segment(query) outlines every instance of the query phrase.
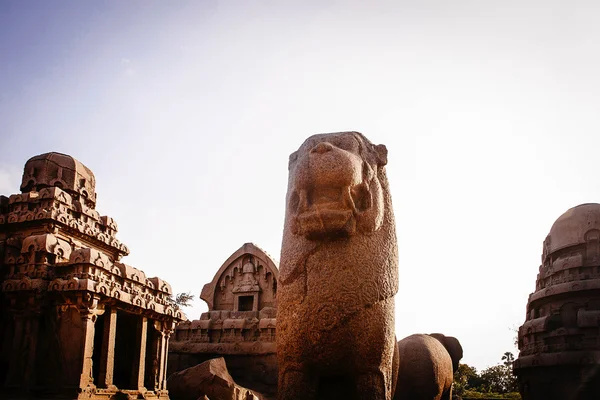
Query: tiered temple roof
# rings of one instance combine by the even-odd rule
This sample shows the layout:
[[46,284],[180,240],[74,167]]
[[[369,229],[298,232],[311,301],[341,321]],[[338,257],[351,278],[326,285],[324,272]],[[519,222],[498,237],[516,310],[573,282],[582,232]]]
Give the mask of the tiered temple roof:
[[143,395],[147,398],[168,398],[166,387],[166,365],[169,337],[176,323],[185,317],[174,303],[170,284],[157,277],[148,277],[140,270],[121,262],[122,257],[129,253],[129,249],[116,238],[117,224],[111,217],[101,215],[96,209],[95,177],[89,169],[72,157],[58,153],[48,153],[31,158],[25,165],[20,195],[0,196],[0,341],[1,348],[0,392],[17,398],[31,393],[69,398],[109,398],[119,391]]

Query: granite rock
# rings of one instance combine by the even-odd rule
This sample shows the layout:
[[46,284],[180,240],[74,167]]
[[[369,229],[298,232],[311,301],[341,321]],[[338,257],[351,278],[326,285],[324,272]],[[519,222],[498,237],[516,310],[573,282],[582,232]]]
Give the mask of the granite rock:
[[394,390],[394,375],[393,370],[396,341],[394,335],[394,296],[398,289],[397,248],[394,218],[386,173],[387,149],[382,145],[374,145],[357,131],[314,135],[307,139],[290,157],[288,187],[278,290],[277,339],[279,377],[278,392],[280,400],[328,398],[391,400]]
[[192,400],[201,399],[207,397],[211,400],[263,400],[260,395],[236,384],[227,369],[224,359],[219,357],[179,372],[172,374],[169,378],[167,384],[168,384],[170,397],[175,400]]

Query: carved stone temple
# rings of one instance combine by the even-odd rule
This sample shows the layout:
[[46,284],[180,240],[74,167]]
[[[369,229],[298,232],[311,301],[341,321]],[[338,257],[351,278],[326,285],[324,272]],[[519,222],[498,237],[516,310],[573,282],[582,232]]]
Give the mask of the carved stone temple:
[[517,376],[523,400],[585,400],[600,399],[600,204],[582,204],[567,211],[556,220],[543,244],[542,262],[536,282],[536,291],[529,296],[525,323],[519,328],[518,338],[520,353],[514,364],[514,372]]
[[117,225],[112,218],[100,215],[96,209],[95,176],[89,169],[72,157],[58,153],[48,153],[31,158],[25,165],[20,195],[0,196],[0,398],[28,398],[109,399],[118,394],[122,398],[153,398],[168,399],[166,381],[168,342],[176,322],[183,318],[170,299],[172,292],[170,285],[159,278],[148,278],[143,272],[119,261],[129,252],[126,246],[116,239]]
[[276,263],[266,252],[252,243],[245,243],[224,262],[215,275],[212,281],[204,286],[200,297],[208,304],[208,312],[202,313],[199,320],[188,321],[178,324],[169,349],[169,374],[194,366],[207,360],[221,356],[225,358],[228,369],[235,381],[246,387],[269,395],[276,391],[277,377],[277,369],[275,335],[276,323],[276,297],[279,272]]

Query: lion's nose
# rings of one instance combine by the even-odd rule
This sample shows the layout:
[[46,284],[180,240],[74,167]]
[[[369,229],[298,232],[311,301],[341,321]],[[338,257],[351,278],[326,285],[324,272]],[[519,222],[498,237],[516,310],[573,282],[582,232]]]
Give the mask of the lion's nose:
[[315,146],[311,149],[311,153],[317,153],[322,154],[332,150],[334,148],[333,147],[330,143],[326,142],[320,142]]

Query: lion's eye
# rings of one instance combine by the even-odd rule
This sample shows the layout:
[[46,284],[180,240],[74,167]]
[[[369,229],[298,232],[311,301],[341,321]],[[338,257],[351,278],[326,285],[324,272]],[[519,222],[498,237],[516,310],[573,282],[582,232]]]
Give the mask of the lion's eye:
[[335,137],[330,140],[330,143],[337,147],[341,149],[347,150],[347,145],[343,139],[342,137]]
[[342,136],[344,137],[339,137],[334,139],[334,140],[335,141],[331,143],[333,144],[339,148],[353,153],[358,153],[358,143],[354,137]]

